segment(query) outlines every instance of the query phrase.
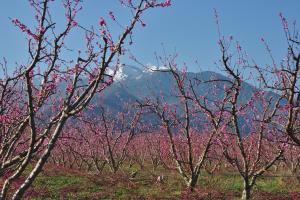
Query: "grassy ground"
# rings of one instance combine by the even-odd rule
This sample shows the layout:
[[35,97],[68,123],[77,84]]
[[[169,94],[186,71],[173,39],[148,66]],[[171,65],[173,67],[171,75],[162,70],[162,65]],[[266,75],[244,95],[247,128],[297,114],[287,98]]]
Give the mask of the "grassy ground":
[[[154,174],[150,169],[140,170],[136,168],[125,168],[121,170],[117,174],[113,174],[107,171],[100,175],[94,174],[90,174],[58,166],[48,165],[45,169],[39,176],[32,187],[26,195],[26,199],[44,200],[45,199],[124,199],[239,199],[240,193],[242,189],[242,181],[239,176],[232,173],[224,173],[212,176],[207,174],[203,174],[200,179],[195,193],[191,194],[187,192],[183,183],[182,179],[178,176],[176,172],[169,172],[163,169],[158,169]],[[300,185],[296,179],[292,177],[264,177],[258,180],[254,193],[254,199],[259,199],[263,200],[272,199],[300,199]],[[156,183],[157,176],[162,174],[167,177],[164,183]],[[137,176],[132,180],[128,174],[138,170]]]

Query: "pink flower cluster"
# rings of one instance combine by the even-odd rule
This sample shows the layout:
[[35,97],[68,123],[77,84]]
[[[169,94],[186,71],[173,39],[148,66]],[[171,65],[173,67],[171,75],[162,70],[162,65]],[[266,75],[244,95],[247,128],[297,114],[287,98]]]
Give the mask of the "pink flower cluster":
[[102,28],[103,27],[106,26],[106,22],[103,17],[100,17],[99,24]]
[[280,14],[279,12],[279,17],[281,18],[282,24],[284,29],[287,30],[288,28],[288,23],[286,19],[281,12]]
[[39,37],[30,31],[27,27],[27,26],[22,23],[17,19],[13,19],[12,22],[14,25],[20,28],[22,32],[27,33],[27,35],[31,36],[33,39],[38,40],[39,38]]
[[108,15],[109,15],[111,19],[115,21],[116,20],[114,15],[112,11],[109,11]]
[[8,120],[8,116],[6,115],[0,115],[0,122],[3,123],[7,122]]
[[166,0],[165,2],[161,3],[160,4],[161,7],[167,7],[171,6],[171,0]]

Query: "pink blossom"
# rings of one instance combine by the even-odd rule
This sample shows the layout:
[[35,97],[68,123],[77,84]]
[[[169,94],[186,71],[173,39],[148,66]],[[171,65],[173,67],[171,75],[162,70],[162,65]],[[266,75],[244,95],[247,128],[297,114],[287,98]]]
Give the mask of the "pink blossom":
[[167,7],[171,6],[171,0],[167,0],[159,5],[162,7]]
[[101,34],[104,35],[106,35],[106,31],[105,30],[101,30]]
[[66,90],[68,93],[72,92],[73,88],[72,84],[68,84],[66,88]]
[[283,110],[286,111],[287,111],[293,107],[293,105],[291,104],[287,104],[283,106]]
[[38,40],[39,38],[39,37],[31,32],[27,27],[27,26],[22,23],[17,19],[13,19],[12,22],[14,25],[20,28],[22,32],[27,33],[27,35],[31,36],[33,39]]
[[115,21],[116,20],[114,15],[112,11],[108,11],[110,12],[108,13],[111,19]]
[[103,27],[104,26],[106,26],[106,23],[103,17],[100,17],[99,24],[99,25]]
[[223,88],[225,92],[227,92],[229,88],[227,84],[224,84]]
[[8,119],[7,115],[0,115],[0,122],[2,123],[7,121]]
[[281,12],[280,14],[279,12],[279,15],[281,19],[284,29],[287,30],[288,28],[288,23],[286,19]]
[[168,109],[168,104],[166,103],[165,102],[163,106],[163,110],[165,113]]
[[79,25],[78,24],[76,21],[72,21],[72,25],[75,26]]
[[141,21],[141,26],[144,27],[147,25],[145,23]]
[[242,49],[239,43],[238,42],[236,47],[238,51],[241,51]]

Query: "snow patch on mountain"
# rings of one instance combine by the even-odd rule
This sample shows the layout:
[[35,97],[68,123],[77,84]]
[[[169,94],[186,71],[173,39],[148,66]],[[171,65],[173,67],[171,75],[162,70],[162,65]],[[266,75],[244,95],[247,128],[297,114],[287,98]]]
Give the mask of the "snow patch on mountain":
[[[114,69],[109,69],[108,67],[107,72],[107,74],[110,75],[114,75],[114,76],[113,80],[116,81],[120,81],[124,80],[129,76],[123,72],[123,65],[120,65],[118,68],[113,70]],[[114,71],[117,70],[116,72]],[[115,72],[115,76],[114,74]]]
[[143,72],[150,73],[156,72],[160,70],[166,70],[169,68],[165,66],[157,66],[152,64],[148,64],[145,66],[145,70],[144,68]]

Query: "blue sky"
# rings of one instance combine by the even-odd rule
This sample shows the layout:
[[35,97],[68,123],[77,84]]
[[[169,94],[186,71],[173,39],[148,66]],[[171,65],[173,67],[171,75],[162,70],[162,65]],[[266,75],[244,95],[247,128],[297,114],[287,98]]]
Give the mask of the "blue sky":
[[[155,63],[154,52],[162,53],[162,48],[161,44],[164,43],[167,53],[173,53],[175,48],[179,56],[179,63],[186,62],[189,70],[196,71],[200,69],[193,62],[197,60],[202,70],[217,70],[214,64],[220,56],[217,43],[217,29],[215,21],[213,8],[217,9],[220,16],[222,33],[227,36],[232,35],[240,42],[243,49],[247,50],[248,54],[260,64],[263,64],[271,62],[260,40],[263,36],[269,44],[276,59],[280,60],[283,56],[285,52],[285,42],[281,24],[278,15],[281,11],[289,21],[297,20],[300,24],[300,0],[294,0],[203,0],[173,0],[171,7],[164,9],[159,9],[151,10],[144,15],[142,19],[146,22],[146,27],[136,26],[134,37],[134,44],[131,49],[135,56],[144,63]],[[24,35],[17,30],[10,22],[10,18],[19,18],[27,24],[32,24],[33,13],[26,0],[6,0],[2,2],[0,9],[0,57],[6,57],[13,68],[15,62],[24,62],[27,56],[26,51],[26,43],[24,39]],[[119,21],[124,22],[128,21],[128,10],[120,6],[117,0],[85,0],[83,11],[79,13],[79,23],[87,26],[92,25],[96,26],[100,16],[107,16],[107,11],[112,10]],[[80,45],[82,39],[82,35],[73,33],[69,41],[71,47],[77,48],[76,44]],[[60,6],[54,3],[53,11],[53,16],[61,22],[62,16]],[[120,30],[110,21],[113,35],[116,35]]]

